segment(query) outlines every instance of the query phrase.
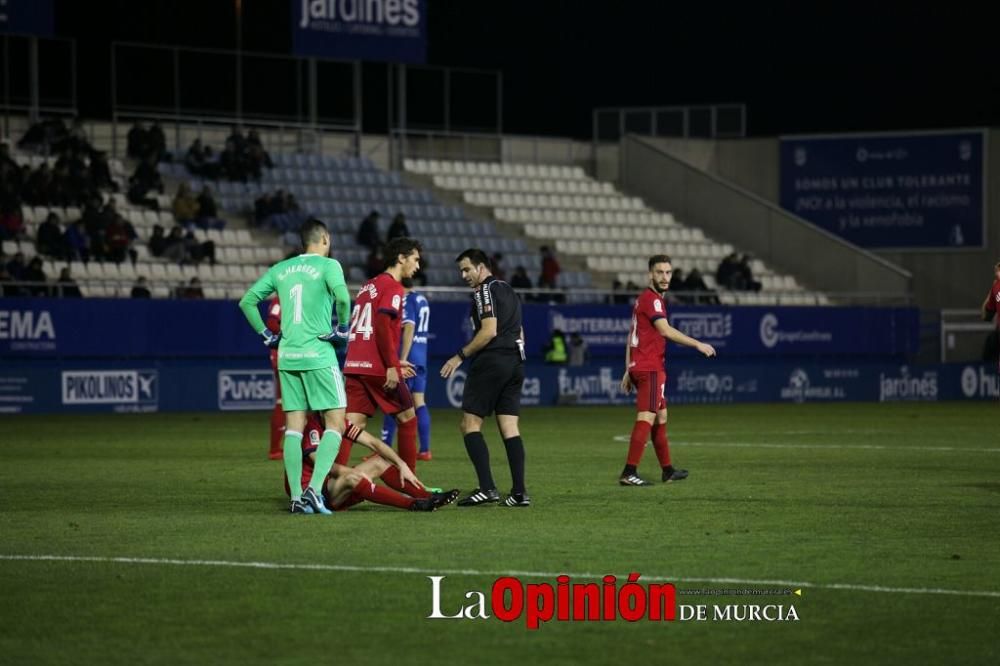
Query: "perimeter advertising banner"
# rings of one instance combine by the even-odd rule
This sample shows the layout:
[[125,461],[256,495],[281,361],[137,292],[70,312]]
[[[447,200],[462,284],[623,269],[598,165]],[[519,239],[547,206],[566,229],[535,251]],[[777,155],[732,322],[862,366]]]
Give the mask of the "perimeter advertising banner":
[[[175,361],[138,363],[94,360],[69,362],[37,361],[0,364],[0,415],[24,413],[106,413],[200,411],[269,411],[274,403],[276,389],[274,376],[266,364],[246,362]],[[981,364],[912,365],[831,363],[827,364],[763,363],[721,365],[715,361],[672,362],[665,390],[669,404],[777,403],[1000,400],[1000,378],[995,365]],[[527,364],[522,394],[522,406],[633,405],[635,396],[620,392],[621,364],[568,367]],[[426,400],[432,408],[460,408],[468,368],[463,366],[446,381],[437,374],[440,363],[436,361],[428,373]]]
[[427,0],[291,0],[291,23],[293,50],[296,55],[339,59],[421,64],[426,61],[427,39]]
[[[110,299],[4,299],[0,304],[0,358],[234,358],[253,359],[265,355],[259,336],[253,333],[235,302]],[[687,307],[669,307],[669,322],[680,331],[716,346],[721,359],[807,357],[866,357],[875,361],[911,356],[919,350],[919,311],[915,308],[798,307]],[[572,305],[552,307],[540,304],[524,304],[523,321],[529,359],[542,359],[543,347],[555,328],[568,336],[576,332],[589,345],[591,357],[621,359],[631,322],[631,307],[622,305]],[[429,356],[447,358],[472,337],[468,303],[431,301]],[[694,358],[698,354],[685,346],[670,345],[667,356],[672,359]]]
[[851,135],[828,137],[783,137],[780,143],[780,203],[783,208],[812,222],[826,230],[862,247],[906,249],[983,247],[985,240],[984,182],[986,171],[984,133],[979,130],[934,133]]

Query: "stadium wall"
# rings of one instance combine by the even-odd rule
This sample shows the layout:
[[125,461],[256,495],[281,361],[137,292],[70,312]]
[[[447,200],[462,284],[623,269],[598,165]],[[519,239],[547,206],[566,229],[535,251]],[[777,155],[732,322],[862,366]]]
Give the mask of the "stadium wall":
[[811,288],[831,292],[861,292],[903,296],[910,292],[911,275],[907,271],[874,254],[861,249],[785,211],[775,204],[727,180],[689,164],[648,139],[631,135],[622,140],[621,163],[622,185],[629,193],[642,197],[656,207],[671,212],[683,221],[701,227],[714,237],[751,253],[780,270],[793,274]]
[[[912,287],[916,303],[924,309],[979,308],[988,288],[992,266],[1000,259],[1000,173],[989,167],[1000,163],[1000,130],[986,130],[986,248],[980,249],[946,250],[942,251],[926,250],[904,252],[874,251],[877,255],[910,272],[913,276]],[[779,199],[779,140],[775,138],[744,140],[717,140],[656,138],[645,141],[690,166],[748,191],[777,206]],[[736,217],[728,221],[730,228],[744,225],[745,218]],[[727,220],[719,220],[718,224],[725,225]],[[728,232],[739,233],[735,227]]]

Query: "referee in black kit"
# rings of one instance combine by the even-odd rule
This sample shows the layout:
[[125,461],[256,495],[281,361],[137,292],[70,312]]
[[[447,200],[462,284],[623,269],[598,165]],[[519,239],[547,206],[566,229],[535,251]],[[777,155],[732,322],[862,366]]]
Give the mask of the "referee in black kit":
[[[492,276],[488,256],[481,249],[469,248],[455,258],[463,279],[473,290],[474,306],[472,312],[475,336],[442,366],[440,375],[449,378],[466,359],[472,359],[464,387],[461,429],[468,454],[476,470],[479,486],[456,504],[465,507],[497,503],[509,507],[527,507],[531,504],[524,485],[525,452],[518,425],[521,393],[524,377],[524,349],[521,304],[511,285]],[[495,412],[499,431],[504,441],[512,479],[512,492],[501,501],[491,471],[488,447],[481,431],[484,419]]]

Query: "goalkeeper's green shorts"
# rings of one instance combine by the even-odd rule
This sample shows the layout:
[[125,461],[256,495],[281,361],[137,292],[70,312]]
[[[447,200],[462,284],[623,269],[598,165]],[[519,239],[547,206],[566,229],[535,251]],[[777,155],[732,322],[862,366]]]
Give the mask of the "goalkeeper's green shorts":
[[346,408],[346,396],[343,377],[338,366],[309,370],[278,370],[281,391],[282,407],[284,412],[299,411],[323,411]]

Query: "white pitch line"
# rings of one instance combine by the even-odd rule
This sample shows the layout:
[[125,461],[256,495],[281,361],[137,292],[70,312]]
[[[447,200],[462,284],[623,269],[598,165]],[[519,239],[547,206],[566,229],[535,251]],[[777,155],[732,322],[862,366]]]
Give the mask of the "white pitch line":
[[[598,580],[608,574],[557,572],[519,571],[499,571],[464,569],[426,569],[413,567],[367,566],[332,564],[306,564],[244,561],[208,560],[193,560],[170,558],[104,557],[94,556],[28,555],[0,555],[0,561],[57,562],[74,562],[145,565],[220,567],[274,570],[298,570],[376,573],[402,573],[426,575],[505,576],[554,579],[559,576],[566,575],[572,578]],[[926,594],[971,597],[1000,598],[1000,591],[897,587],[842,583],[816,583],[800,581],[743,579],[739,578],[683,577],[656,575],[643,575],[642,580],[681,583],[737,584],[742,585],[779,586],[792,589],[803,588],[898,594]],[[620,581],[626,576],[618,575]]]
[[[677,440],[673,440],[670,445],[677,446],[747,448],[802,449],[832,450],[837,449],[868,450],[885,450],[905,452],[914,451],[980,452],[985,453],[1000,453],[1000,448],[982,448],[937,446],[896,446],[874,445],[846,444],[835,443],[831,444],[777,444],[762,442],[712,442]],[[617,435],[612,438],[617,442],[626,442],[631,438],[626,435]]]

